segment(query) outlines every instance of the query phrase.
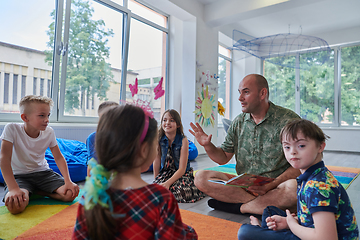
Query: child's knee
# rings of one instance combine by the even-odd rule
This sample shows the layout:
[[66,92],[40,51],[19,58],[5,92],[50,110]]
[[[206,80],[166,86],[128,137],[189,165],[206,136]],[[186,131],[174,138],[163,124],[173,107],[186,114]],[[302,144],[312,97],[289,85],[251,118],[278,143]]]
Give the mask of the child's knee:
[[12,201],[5,205],[10,213],[16,215],[14,214],[18,214],[24,211],[26,208],[29,202],[29,200],[27,199],[24,201],[20,201],[18,202]]
[[66,202],[70,202],[74,200],[76,197],[77,196],[73,197],[73,193],[72,190],[69,189],[68,188],[64,194],[63,190],[64,186],[62,186],[56,190],[55,193],[57,195],[52,195],[50,196],[58,200]]
[[63,197],[63,201],[66,202],[71,202],[77,197],[75,196],[74,198],[72,190],[68,189],[65,193],[65,195]]
[[249,240],[253,239],[253,234],[252,234],[254,229],[253,228],[255,227],[249,224],[243,224],[238,231],[238,240]]

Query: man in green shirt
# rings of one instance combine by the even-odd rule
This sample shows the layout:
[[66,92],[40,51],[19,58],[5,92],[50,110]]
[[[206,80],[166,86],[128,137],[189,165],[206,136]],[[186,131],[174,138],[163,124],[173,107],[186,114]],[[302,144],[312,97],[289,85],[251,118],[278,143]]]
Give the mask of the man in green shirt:
[[239,84],[239,98],[242,108],[242,113],[233,120],[224,142],[221,147],[217,147],[211,143],[211,139],[212,135],[207,135],[198,123],[195,125],[191,122],[192,131],[190,131],[195,137],[199,144],[203,146],[209,157],[215,162],[221,165],[228,163],[235,154],[236,161],[236,170],[238,174],[247,173],[260,175],[275,178],[274,182],[258,187],[253,186],[246,189],[233,187],[210,182],[209,179],[221,179],[226,181],[230,179],[229,175],[221,172],[202,170],[197,172],[195,179],[195,185],[202,191],[215,199],[210,199],[208,203],[210,207],[220,210],[236,213],[245,213],[262,214],[265,207],[272,205],[284,209],[296,209],[296,177],[300,175],[300,172],[289,165],[284,156],[279,136],[281,130],[288,120],[299,117],[296,113],[288,109],[275,105],[269,101],[269,92],[267,80],[263,76],[255,74],[249,74]]

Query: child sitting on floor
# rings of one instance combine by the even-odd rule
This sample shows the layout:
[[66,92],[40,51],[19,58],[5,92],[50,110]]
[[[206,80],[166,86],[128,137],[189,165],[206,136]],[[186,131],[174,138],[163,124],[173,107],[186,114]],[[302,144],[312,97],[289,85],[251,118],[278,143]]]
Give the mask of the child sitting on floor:
[[[97,161],[97,158],[95,148],[95,140],[96,132],[94,132],[90,134],[86,140],[86,146],[88,154],[88,160],[92,159],[90,158],[95,158]],[[98,108],[98,113],[99,119],[105,111],[106,110],[110,107],[119,105],[118,103],[111,101],[105,101],[100,104]]]
[[174,194],[177,201],[181,203],[194,202],[203,198],[206,195],[195,186],[193,171],[188,160],[189,150],[189,143],[183,132],[183,128],[180,115],[176,110],[171,109],[164,112],[161,121],[161,125],[159,131],[159,146],[160,150],[154,162],[154,176],[155,178],[154,183],[160,184],[170,190]]
[[80,200],[75,227],[72,239],[197,239],[197,234],[193,229],[182,222],[177,202],[172,193],[165,188],[157,184],[147,184],[141,177],[141,172],[147,170],[157,155],[157,123],[152,113],[134,105],[126,104],[127,105],[116,106],[106,111],[99,121],[96,134],[96,150],[98,158],[98,164],[94,159],[90,160],[91,170],[90,175],[87,179],[83,191],[83,195]]
[[317,125],[305,119],[291,120],[282,130],[280,134],[280,139],[282,143],[284,153],[287,160],[295,169],[299,169],[301,174],[297,179],[298,184],[297,197],[298,201],[297,206],[297,217],[288,210],[284,211],[272,206],[267,207],[264,211],[261,226],[257,218],[251,216],[251,225],[244,224],[239,230],[238,240],[257,239],[277,240],[282,239],[296,240],[301,239],[325,239],[327,240],[338,239],[348,240],[353,239],[359,239],[359,232],[355,216],[355,214],[346,191],[343,187],[325,166],[322,160],[323,152],[325,145],[325,141],[327,137]]
[[[19,104],[20,112],[23,123],[10,123],[6,125],[0,138],[2,139],[0,159],[1,170],[6,184],[4,200],[6,208],[13,214],[17,214],[23,212],[28,204],[30,195],[35,192],[61,201],[70,202],[76,198],[79,192],[79,188],[70,178],[66,161],[60,151],[56,139],[54,131],[51,127],[48,127],[50,114],[53,103],[52,99],[45,96],[39,96],[29,95],[22,98]],[[50,169],[45,157],[45,151],[49,147],[62,176]]]
[[[96,161],[97,159],[97,157],[95,147],[95,141],[96,131],[90,134],[86,140],[86,145],[88,156],[88,160],[92,159],[93,157]],[[99,120],[103,113],[111,107],[119,105],[117,102],[111,101],[105,101],[100,104],[98,108],[98,112]],[[88,165],[87,171],[87,175],[88,177],[90,172],[90,168]]]

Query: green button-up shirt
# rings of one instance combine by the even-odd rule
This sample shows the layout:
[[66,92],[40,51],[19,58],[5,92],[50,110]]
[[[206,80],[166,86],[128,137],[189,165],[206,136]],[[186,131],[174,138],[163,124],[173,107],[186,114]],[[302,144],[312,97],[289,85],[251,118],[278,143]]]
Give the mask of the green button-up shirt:
[[233,120],[229,128],[224,143],[220,146],[226,153],[235,153],[236,163],[236,170],[238,174],[246,173],[262,175],[275,178],[284,172],[290,165],[285,158],[282,149],[282,145],[279,138],[281,129],[285,126],[289,119],[300,118],[296,113],[288,109],[275,105],[270,101],[270,106],[264,118],[260,123],[256,124],[249,113],[242,113]]

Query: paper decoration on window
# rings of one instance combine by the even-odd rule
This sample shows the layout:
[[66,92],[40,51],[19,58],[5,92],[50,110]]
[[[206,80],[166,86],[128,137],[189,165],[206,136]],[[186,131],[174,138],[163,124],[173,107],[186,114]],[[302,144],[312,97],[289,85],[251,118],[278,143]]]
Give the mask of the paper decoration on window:
[[161,79],[158,84],[154,89],[154,93],[155,95],[154,99],[156,100],[162,96],[163,96],[165,92],[162,88],[163,78],[162,76]]
[[138,80],[136,77],[135,82],[135,84],[134,85],[130,84],[129,85],[130,90],[133,98],[134,96],[134,95],[138,93]]
[[294,34],[288,33],[271,35],[263,37],[255,38],[240,31],[233,30],[233,45],[230,49],[234,50],[234,61],[239,60],[247,57],[252,56],[271,62],[278,65],[294,68],[310,68],[315,63],[312,61],[303,61],[299,64],[297,64],[291,59],[298,53],[313,53],[312,58],[317,60],[315,64],[322,64],[329,60],[331,52],[331,50],[327,42],[323,39],[313,36],[298,34]]
[[202,84],[202,91],[197,93],[198,95],[196,102],[196,107],[195,105],[196,110],[194,112],[196,116],[195,120],[201,124],[203,126],[209,126],[210,124],[214,127],[215,122],[216,102],[215,98],[215,94],[211,94],[209,93],[208,84],[204,89],[204,84]]

